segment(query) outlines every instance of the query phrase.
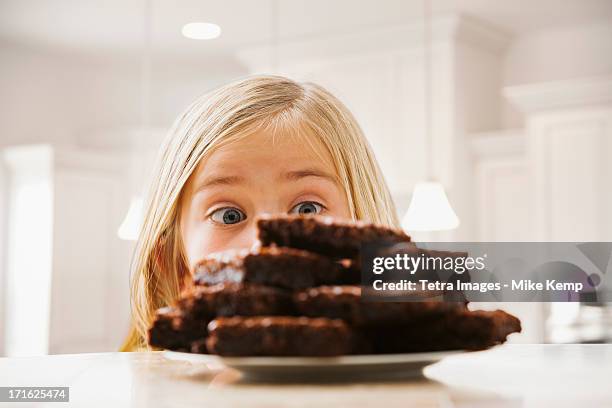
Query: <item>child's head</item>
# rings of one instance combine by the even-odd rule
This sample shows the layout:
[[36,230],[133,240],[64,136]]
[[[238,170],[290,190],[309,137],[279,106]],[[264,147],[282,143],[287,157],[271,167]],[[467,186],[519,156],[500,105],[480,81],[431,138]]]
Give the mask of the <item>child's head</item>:
[[251,247],[256,239],[254,220],[256,216],[265,213],[316,213],[395,226],[398,222],[390,195],[379,168],[368,144],[353,116],[341,102],[321,87],[308,83],[298,83],[279,76],[254,76],[226,85],[198,99],[179,117],[165,142],[146,206],[146,212],[136,252],[132,292],[135,331],[132,342],[143,337],[155,310],[174,301],[195,263],[209,253],[227,249]]

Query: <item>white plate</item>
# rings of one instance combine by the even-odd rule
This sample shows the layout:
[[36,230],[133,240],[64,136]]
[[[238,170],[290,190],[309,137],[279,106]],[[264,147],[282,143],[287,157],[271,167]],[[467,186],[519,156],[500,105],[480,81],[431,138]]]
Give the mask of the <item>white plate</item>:
[[164,356],[168,359],[173,360],[186,361],[197,364],[205,364],[212,370],[228,367],[238,370],[248,377],[259,377],[285,379],[289,377],[298,378],[312,377],[321,378],[321,376],[341,378],[371,376],[420,376],[424,367],[439,361],[448,356],[462,353],[462,351],[452,351],[417,353],[369,355],[353,355],[334,357],[225,357],[213,355],[188,353],[169,351],[164,351]]

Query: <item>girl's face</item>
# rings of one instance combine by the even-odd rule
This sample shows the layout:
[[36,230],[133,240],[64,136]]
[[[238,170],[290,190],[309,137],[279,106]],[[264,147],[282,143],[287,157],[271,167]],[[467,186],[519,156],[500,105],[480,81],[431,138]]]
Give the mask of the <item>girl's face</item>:
[[258,132],[237,142],[221,147],[199,164],[184,188],[180,204],[181,220],[181,235],[190,269],[206,255],[220,250],[251,248],[256,241],[255,217],[264,214],[322,214],[342,218],[350,218],[347,198],[337,179],[330,155],[323,149],[319,149],[319,156],[309,147],[293,137],[273,137],[263,132]]

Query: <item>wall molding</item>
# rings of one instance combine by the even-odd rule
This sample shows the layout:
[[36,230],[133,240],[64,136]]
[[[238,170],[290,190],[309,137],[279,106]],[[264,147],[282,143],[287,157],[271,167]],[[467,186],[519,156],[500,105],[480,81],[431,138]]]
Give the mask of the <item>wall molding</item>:
[[541,83],[513,86],[503,88],[503,96],[507,99],[523,113],[528,114],[548,110],[570,108],[588,105],[612,104],[612,74],[608,76],[581,78]]
[[48,170],[50,169],[53,156],[53,149],[51,145],[45,144],[34,144],[30,145],[23,145],[8,147],[0,150],[0,157],[4,162],[8,172],[24,171],[29,172],[37,172],[41,169]]

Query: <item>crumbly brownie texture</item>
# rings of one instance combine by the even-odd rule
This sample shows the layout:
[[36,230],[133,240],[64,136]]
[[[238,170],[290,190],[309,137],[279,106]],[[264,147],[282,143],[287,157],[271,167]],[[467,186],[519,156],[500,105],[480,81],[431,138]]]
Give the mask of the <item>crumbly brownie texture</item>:
[[334,356],[348,354],[353,351],[353,338],[351,330],[343,321],[323,318],[289,317],[232,317],[215,319],[208,324],[209,336],[206,341],[206,345],[209,352],[225,356]]
[[196,340],[205,337],[207,332],[206,325],[208,321],[195,320],[190,316],[186,316],[182,311],[176,308],[167,307],[158,310],[153,324],[148,333],[148,342],[151,346],[166,349],[180,351],[188,351],[191,347],[191,343]]
[[203,339],[207,335],[206,326],[214,317],[240,315],[244,316],[267,315],[285,315],[292,314],[294,310],[290,293],[276,288],[252,284],[222,283],[217,285],[207,286],[194,286],[183,292],[175,307],[162,308],[157,311],[153,324],[149,330],[148,337],[149,344],[155,347],[186,351],[195,348],[201,353],[205,350],[203,342],[194,345],[193,342]]
[[282,315],[293,314],[293,305],[290,292],[276,288],[254,284],[230,283],[221,283],[211,286],[195,286],[183,293],[177,304],[178,308],[196,320],[207,322],[218,316],[231,316]]
[[244,282],[244,276],[243,259],[249,254],[248,250],[229,250],[212,254],[195,266],[193,272],[193,283],[197,286],[208,286],[223,283],[229,283],[233,282],[238,283]]
[[505,342],[508,335],[512,333],[521,331],[520,321],[515,317],[501,310],[491,312],[487,311],[467,311],[452,313],[429,320],[423,320],[419,323],[405,326],[391,326],[362,329],[361,334],[365,336],[372,353],[397,353],[454,350],[482,350]]
[[217,254],[202,261],[194,270],[194,284],[199,285],[212,285],[224,282],[243,282],[274,286],[289,289],[299,289],[328,284],[339,284],[359,281],[359,271],[323,256],[307,251],[289,248],[269,247],[264,247],[253,251],[234,251]]
[[294,303],[299,314],[311,317],[324,317],[336,319],[342,319],[355,326],[403,325],[437,317],[466,310],[465,303],[456,303],[436,301],[391,302],[366,302],[361,300],[361,286],[322,286],[299,291],[294,294]]
[[409,242],[411,238],[402,231],[388,227],[362,222],[342,222],[329,217],[305,216],[290,216],[261,217],[257,222],[259,239],[264,247],[274,245],[307,250],[339,259],[346,258],[354,259],[358,256],[362,244],[382,240],[390,242]]

